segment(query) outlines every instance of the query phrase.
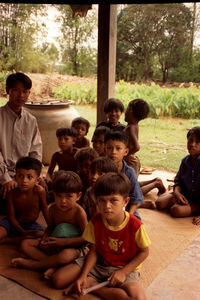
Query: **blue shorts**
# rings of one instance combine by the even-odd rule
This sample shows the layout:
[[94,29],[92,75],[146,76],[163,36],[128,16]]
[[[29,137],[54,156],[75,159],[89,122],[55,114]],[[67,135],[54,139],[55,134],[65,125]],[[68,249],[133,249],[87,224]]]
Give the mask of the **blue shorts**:
[[[5,218],[0,221],[0,226],[1,226],[5,228],[7,232],[7,236],[10,237],[20,236],[21,235],[17,230],[10,222],[8,219],[9,218]],[[44,231],[44,230],[37,222],[29,223],[20,223],[19,221],[20,226],[25,230],[37,230]]]

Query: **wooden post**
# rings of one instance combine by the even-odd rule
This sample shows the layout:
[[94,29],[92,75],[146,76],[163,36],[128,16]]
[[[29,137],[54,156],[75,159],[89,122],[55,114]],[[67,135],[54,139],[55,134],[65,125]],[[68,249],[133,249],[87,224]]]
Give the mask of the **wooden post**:
[[116,66],[116,51],[117,29],[117,4],[111,5],[103,5],[99,4],[98,17],[98,69],[97,74],[98,72],[97,83],[97,123],[106,119],[105,115],[103,111],[104,102],[109,98],[114,97],[115,80]]

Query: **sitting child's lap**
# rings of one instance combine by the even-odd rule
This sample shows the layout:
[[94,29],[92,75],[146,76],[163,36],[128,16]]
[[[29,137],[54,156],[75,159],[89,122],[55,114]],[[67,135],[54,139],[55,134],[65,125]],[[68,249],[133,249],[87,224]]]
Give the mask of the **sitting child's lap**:
[[[96,264],[90,271],[88,275],[89,276],[95,279],[96,281],[101,282],[106,281],[111,274],[115,271],[119,270],[123,267],[119,266],[103,265]],[[139,282],[140,280],[140,276],[139,272],[132,271],[126,278],[126,279],[123,284],[129,283],[132,282]],[[81,257],[77,259],[76,258],[75,263],[78,264],[80,268],[82,268],[85,260],[85,257]]]

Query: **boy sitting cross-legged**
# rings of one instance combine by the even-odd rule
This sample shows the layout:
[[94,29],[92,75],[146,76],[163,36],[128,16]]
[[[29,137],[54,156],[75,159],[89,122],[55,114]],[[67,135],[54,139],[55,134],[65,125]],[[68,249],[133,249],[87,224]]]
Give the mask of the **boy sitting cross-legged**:
[[9,239],[5,237],[10,237],[14,241],[14,237],[19,237],[15,239],[17,241],[18,241],[26,237],[40,237],[44,234],[44,230],[36,221],[39,216],[40,210],[42,210],[43,216],[48,224],[48,210],[46,200],[46,193],[43,187],[37,184],[38,182],[42,167],[42,163],[38,159],[29,157],[21,157],[16,163],[16,174],[15,178],[17,186],[8,193],[7,202],[7,206],[8,216],[0,221],[0,240],[4,239],[8,241]]
[[139,212],[135,209],[138,207],[144,202],[143,194],[142,193],[138,182],[137,179],[135,170],[132,167],[128,166],[124,159],[124,158],[128,153],[129,152],[128,145],[128,136],[124,133],[126,132],[115,131],[111,131],[105,135],[105,142],[106,156],[113,160],[117,165],[118,169],[118,172],[121,172],[126,174],[130,181],[131,185],[130,196],[129,194],[130,199],[129,203],[127,205],[126,210],[138,217],[140,220]]
[[13,266],[22,267],[30,269],[45,269],[49,268],[44,275],[46,279],[50,279],[55,270],[54,267],[69,263],[84,253],[88,249],[84,247],[85,241],[81,236],[81,234],[84,230],[87,224],[87,217],[83,208],[76,203],[79,199],[81,195],[82,183],[80,177],[75,173],[71,171],[58,171],[53,178],[53,182],[52,186],[55,199],[55,203],[52,203],[49,208],[49,218],[50,216],[49,224],[41,240],[35,239],[29,240],[31,239],[24,240],[21,245],[22,251],[29,257],[28,259],[20,258],[15,258],[11,261]]
[[99,212],[94,215],[84,231],[83,236],[91,245],[88,255],[86,257],[78,259],[73,263],[63,268],[62,271],[65,275],[52,279],[56,287],[62,287],[69,285],[65,292],[66,296],[75,291],[79,296],[84,293],[84,289],[95,285],[98,283],[108,280],[108,286],[97,289],[91,292],[104,299],[114,299],[119,300],[138,299],[142,300],[146,299],[145,293],[139,281],[139,271],[142,263],[147,257],[149,253],[149,249],[150,241],[143,225],[138,219],[124,210],[124,207],[128,204],[130,189],[130,182],[125,174],[120,174],[109,172],[99,177],[94,186],[94,190],[99,209]]

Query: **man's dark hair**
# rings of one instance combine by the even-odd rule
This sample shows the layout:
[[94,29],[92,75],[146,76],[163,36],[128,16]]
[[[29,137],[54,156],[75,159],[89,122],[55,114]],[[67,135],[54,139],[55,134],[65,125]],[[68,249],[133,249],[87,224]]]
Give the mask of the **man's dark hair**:
[[104,135],[105,138],[105,136],[109,131],[110,133],[110,128],[109,128],[105,126],[100,126],[96,128],[93,134],[92,139],[92,143],[94,138],[95,137],[99,137],[100,135]]
[[187,136],[187,140],[193,133],[195,135],[198,141],[200,141],[200,126],[196,126],[192,128],[188,131]]
[[85,160],[89,160],[92,161],[98,157],[99,157],[99,156],[95,149],[94,149],[90,147],[85,147],[80,149],[75,153],[74,157],[77,165],[77,167],[79,163]]
[[118,173],[108,172],[108,173],[101,175],[97,180],[94,185],[94,192],[96,197],[101,196],[105,196],[113,194],[119,194],[123,196],[124,197],[128,197],[130,192],[131,186],[130,182],[127,176],[123,173]]
[[87,134],[90,126],[90,122],[86,119],[82,117],[78,117],[72,120],[71,128],[72,127],[73,127],[77,124],[82,124],[86,125],[86,132]]
[[118,99],[114,98],[109,98],[109,99],[105,101],[104,108],[104,113],[107,113],[115,109],[118,109],[122,112],[124,112],[124,106],[122,102]]
[[119,141],[124,143],[127,148],[128,144],[128,137],[126,133],[121,131],[114,131],[110,130],[110,132],[109,132],[105,135],[104,142],[105,144],[108,140]]
[[139,99],[135,99],[129,102],[129,104],[132,110],[134,115],[137,119],[139,121],[146,118],[148,115],[150,110],[149,105],[145,100],[138,98]]
[[56,131],[56,136],[59,137],[67,135],[67,136],[76,137],[77,134],[76,133],[75,129],[71,127],[66,127],[62,128],[58,128]]
[[57,172],[56,172],[54,176],[53,175],[52,186],[52,190],[56,193],[78,193],[82,191],[82,182],[78,174],[72,171],[67,171],[61,170]]
[[114,172],[118,173],[118,169],[117,166],[114,161],[107,157],[99,157],[95,159],[94,159],[91,164],[90,167],[91,172],[94,173],[97,171],[104,172],[102,173]]
[[22,82],[26,90],[27,89],[31,89],[32,85],[32,81],[28,76],[23,73],[19,72],[16,73],[15,73],[8,75],[8,76],[6,80],[6,91],[7,91],[14,86],[15,82],[20,81],[18,82]]
[[38,159],[30,157],[26,156],[28,157],[21,157],[21,158],[17,160],[16,165],[16,172],[18,169],[22,169],[31,170],[29,169],[35,170],[38,176],[39,177],[41,173],[42,168],[42,164]]

